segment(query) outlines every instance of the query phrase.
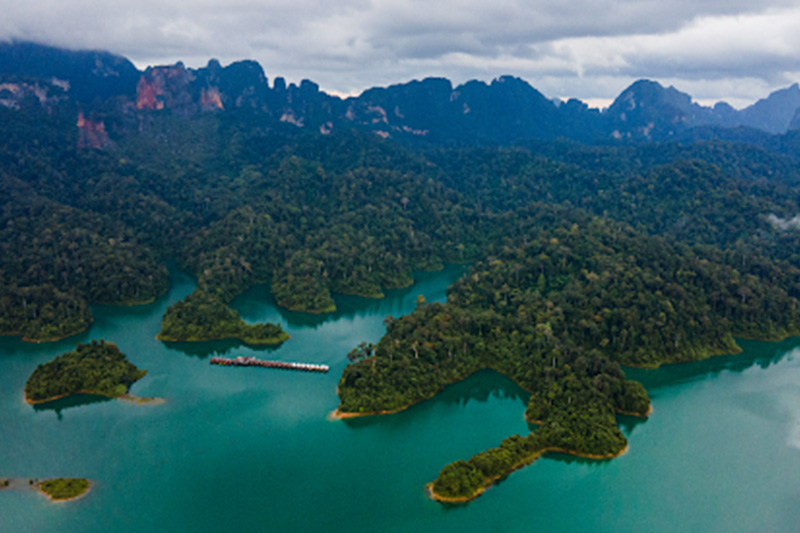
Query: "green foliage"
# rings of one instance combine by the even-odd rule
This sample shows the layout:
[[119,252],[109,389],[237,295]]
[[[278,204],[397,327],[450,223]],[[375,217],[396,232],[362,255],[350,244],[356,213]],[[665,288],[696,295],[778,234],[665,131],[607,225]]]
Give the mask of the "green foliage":
[[162,323],[162,328],[157,338],[163,341],[200,341],[229,338],[237,338],[248,344],[277,344],[290,338],[279,325],[269,323],[249,325],[242,320],[237,312],[229,307],[217,296],[197,290],[182,301],[171,305],[167,310]]
[[25,386],[26,399],[31,402],[41,402],[85,391],[90,393],[112,397],[118,397],[124,395],[132,384],[142,378],[146,373],[127,361],[125,355],[121,353],[115,344],[101,340],[85,344],[78,344],[75,350],[62,355],[50,362],[38,366],[29,378]]
[[65,500],[77,498],[86,492],[90,487],[90,483],[87,479],[81,478],[56,478],[39,482],[37,485],[40,490],[54,500]]
[[68,336],[86,329],[92,320],[87,303],[132,304],[150,301],[167,290],[167,272],[148,248],[142,246],[130,232],[113,226],[107,219],[62,206],[34,194],[16,180],[5,178],[0,183],[0,254],[0,334],[20,335],[29,340],[52,340]]
[[23,287],[13,285],[2,287],[0,294],[0,334],[9,335],[21,335],[25,340],[40,341],[54,340],[70,336],[86,329],[92,322],[91,312],[84,299],[74,290],[63,292],[48,284]]
[[[34,101],[18,110],[0,108],[0,332],[43,341],[75,333],[92,322],[88,303],[142,303],[166,291],[167,276],[161,258],[176,255],[181,265],[197,276],[199,290],[167,310],[159,339],[188,340],[235,337],[250,343],[279,342],[287,338],[277,325],[246,325],[226,303],[253,284],[270,282],[277,303],[300,312],[333,312],[335,292],[381,298],[385,289],[410,286],[414,269],[435,269],[449,261],[477,261],[469,275],[451,287],[446,305],[419,303],[416,313],[390,322],[378,346],[363,345],[352,352],[339,386],[342,412],[366,413],[397,410],[432,396],[447,385],[485,367],[506,373],[532,394],[526,415],[541,425],[531,436],[506,439],[500,447],[443,470],[435,488],[439,494],[466,495],[551,447],[600,457],[616,453],[626,444],[613,419],[616,412],[646,414],[650,402],[642,385],[626,380],[619,363],[643,366],[700,359],[737,350],[734,335],[770,339],[800,334],[800,232],[775,224],[774,215],[788,221],[800,210],[800,164],[753,146],[717,142],[596,147],[558,141],[507,148],[438,148],[419,153],[360,133],[307,134],[300,128],[265,123],[260,112],[203,114],[121,112],[111,101],[95,109],[115,143],[107,152],[77,150],[76,107],[68,102],[45,109]],[[111,381],[102,387],[114,396],[130,385]],[[77,383],[70,375],[52,375],[51,381]]]
[[518,437],[463,464],[445,468],[433,486],[436,494],[450,498],[471,497],[478,490],[550,448],[589,456],[610,457],[624,449],[626,440],[616,425],[615,412],[646,415],[650,399],[641,384],[626,380],[618,363],[646,366],[697,359],[738,350],[732,336],[743,335],[769,338],[800,334],[797,300],[800,270],[785,264],[780,267],[763,258],[745,274],[730,265],[726,254],[705,246],[690,247],[640,233],[626,225],[563,210],[538,205],[497,248],[498,254],[475,264],[469,274],[450,287],[447,304],[419,304],[414,314],[389,322],[386,335],[373,350],[360,349],[338,383],[342,412],[366,413],[397,410],[430,397],[449,384],[483,368],[492,368],[509,376],[532,393],[526,416],[541,426],[527,438]]
[[475,494],[484,484],[485,476],[482,471],[473,464],[461,460],[450,464],[443,468],[433,486],[433,489],[437,495],[443,496],[449,498],[457,498]]

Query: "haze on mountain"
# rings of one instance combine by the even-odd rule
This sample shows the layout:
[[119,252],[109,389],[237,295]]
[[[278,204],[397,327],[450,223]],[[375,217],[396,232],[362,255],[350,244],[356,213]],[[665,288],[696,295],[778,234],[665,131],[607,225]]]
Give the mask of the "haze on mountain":
[[688,92],[707,105],[723,99],[738,109],[750,105],[767,93],[789,86],[799,79],[795,52],[800,46],[800,7],[789,0],[674,2],[614,0],[563,2],[552,0],[490,2],[470,0],[443,0],[432,5],[421,0],[344,0],[334,3],[317,0],[273,0],[268,3],[236,0],[222,4],[193,0],[177,3],[143,0],[135,3],[43,0],[33,3],[4,1],[0,38],[40,42],[73,49],[102,49],[128,57],[140,68],[179,61],[198,68],[214,56],[224,64],[244,58],[257,60],[269,73],[297,82],[304,78],[313,79],[326,91],[339,94],[358,94],[368,88],[435,76],[447,77],[458,84],[474,79],[488,81],[505,74],[528,80],[549,98],[578,98],[593,104],[608,105],[623,89],[639,78],[655,79]]
[[59,94],[76,103],[82,144],[96,149],[108,146],[114,136],[124,135],[124,125],[112,118],[107,129],[104,119],[121,113],[132,118],[131,110],[166,110],[185,117],[212,112],[248,109],[263,123],[287,123],[309,132],[327,134],[335,130],[360,129],[383,137],[426,143],[508,144],[524,140],[566,138],[582,142],[612,142],[720,139],[743,141],[785,152],[787,143],[771,137],[793,131],[800,125],[800,87],[796,84],[777,91],[740,111],[723,102],[710,107],[696,103],[690,95],[650,80],[638,80],[622,92],[608,109],[601,112],[574,98],[566,102],[552,101],[522,78],[504,75],[488,83],[475,80],[456,86],[448,79],[439,77],[368,89],[357,97],[341,98],[324,92],[311,80],[288,84],[281,76],[270,81],[260,64],[246,59],[226,66],[212,59],[204,68],[187,68],[182,62],[139,70],[128,59],[107,52],[66,50],[32,43],[0,43],[0,74],[3,82],[0,106],[20,108],[27,95],[34,95],[45,106],[44,93]]

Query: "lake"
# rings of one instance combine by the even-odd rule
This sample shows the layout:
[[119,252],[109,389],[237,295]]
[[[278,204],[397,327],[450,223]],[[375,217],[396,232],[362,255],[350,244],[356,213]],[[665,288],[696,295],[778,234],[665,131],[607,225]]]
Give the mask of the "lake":
[[[232,303],[245,320],[278,322],[293,338],[277,348],[250,348],[231,341],[165,344],[155,340],[165,308],[194,290],[192,278],[174,271],[169,293],[151,305],[136,307],[93,307],[95,322],[87,332],[56,343],[37,345],[0,337],[0,478],[87,477],[96,483],[84,499],[55,505],[30,490],[0,490],[0,532],[308,531],[614,531],[798,531],[800,509],[800,338],[773,344],[742,340],[743,354],[648,371],[629,369],[627,375],[642,382],[651,394],[654,412],[647,421],[619,416],[631,450],[611,462],[550,455],[513,474],[466,507],[441,506],[426,497],[423,488],[446,464],[498,445],[507,436],[532,430],[523,417],[528,395],[504,376],[486,370],[446,389],[435,398],[394,415],[331,422],[325,416],[337,406],[336,384],[347,362],[346,354],[361,341],[377,342],[384,331],[383,318],[412,312],[419,293],[430,301],[444,301],[446,289],[466,268],[452,265],[440,272],[418,273],[414,287],[390,292],[381,300],[337,296],[338,313],[327,316],[302,315],[277,308],[264,285],[253,288]],[[164,397],[167,403],[150,406],[83,396],[34,407],[23,402],[24,383],[35,367],[89,339],[113,340],[132,362],[149,373],[130,390],[135,395]],[[226,368],[209,365],[211,355],[239,355],[331,365],[328,375],[253,368]]]

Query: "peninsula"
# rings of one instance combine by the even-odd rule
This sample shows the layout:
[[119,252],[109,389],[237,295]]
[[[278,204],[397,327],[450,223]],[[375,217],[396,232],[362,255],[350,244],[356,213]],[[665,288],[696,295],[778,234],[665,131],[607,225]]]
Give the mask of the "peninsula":
[[25,400],[31,404],[44,403],[72,395],[82,393],[99,395],[115,398],[133,398],[127,394],[130,386],[146,374],[146,370],[141,370],[127,360],[125,356],[114,343],[94,340],[87,344],[78,344],[74,351],[63,354],[52,361],[38,366],[29,378],[25,386]]
[[[544,210],[529,223],[514,246],[508,245],[496,255],[474,265],[470,273],[450,287],[447,304],[419,304],[412,315],[387,320],[387,332],[377,345],[362,344],[348,355],[352,363],[345,368],[338,388],[340,404],[335,414],[340,418],[395,412],[430,398],[449,385],[485,368],[507,375],[531,394],[525,419],[540,426],[526,437],[515,436],[505,439],[500,446],[444,467],[428,490],[436,500],[453,503],[471,500],[494,483],[545,453],[555,451],[597,459],[613,459],[625,450],[628,442],[617,426],[616,414],[648,417],[650,400],[642,384],[626,379],[620,364],[653,368],[664,363],[694,360],[739,351],[733,337],[757,332],[759,338],[773,338],[795,333],[799,316],[788,295],[771,287],[769,279],[747,278],[749,289],[743,290],[734,266],[698,260],[694,250],[634,231],[631,227],[598,218]],[[767,298],[781,313],[765,313],[754,322],[752,308],[767,309]],[[739,292],[739,298],[725,298],[723,304],[715,303],[723,293]]]

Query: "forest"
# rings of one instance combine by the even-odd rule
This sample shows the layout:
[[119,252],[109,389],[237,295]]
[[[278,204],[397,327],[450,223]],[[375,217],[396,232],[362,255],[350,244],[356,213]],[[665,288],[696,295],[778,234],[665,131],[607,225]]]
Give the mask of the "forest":
[[25,385],[25,398],[30,403],[40,403],[79,393],[95,394],[114,398],[125,395],[132,384],[142,378],[147,373],[130,363],[114,343],[94,340],[90,343],[77,345],[76,349],[62,355],[47,363],[38,365]]
[[[439,269],[446,262],[471,262],[471,272],[450,289],[446,304],[421,304],[412,315],[387,319],[387,334],[376,344],[356,347],[339,383],[340,413],[371,413],[403,409],[484,367],[506,374],[532,394],[527,416],[541,424],[530,436],[508,439],[495,449],[444,468],[432,489],[443,497],[468,497],[547,449],[559,448],[591,456],[612,456],[625,448],[625,438],[616,426],[615,413],[647,414],[650,400],[640,384],[626,380],[620,365],[648,367],[736,352],[736,337],[777,339],[800,334],[799,192],[800,164],[791,157],[750,145],[719,141],[588,146],[569,141],[532,141],[510,146],[408,146],[365,133],[342,131],[324,135],[281,123],[262,121],[258,110],[184,116],[168,111],[121,111],[113,105],[94,107],[91,117],[113,133],[104,149],[80,148],[75,123],[79,105],[65,101],[46,108],[35,104],[0,110],[0,333],[35,341],[55,340],[82,331],[92,323],[92,304],[130,305],[151,302],[168,290],[167,260],[197,277],[197,291],[168,309],[159,336],[162,340],[203,340],[232,337],[253,344],[287,340],[279,325],[246,325],[229,304],[233,298],[255,284],[269,283],[277,304],[295,311],[326,314],[336,310],[335,293],[381,298],[384,290],[411,286],[415,271]],[[34,382],[36,398],[52,397],[79,383],[76,377],[65,388],[50,387],[52,379]],[[132,369],[110,388],[131,384]]]
[[420,304],[414,314],[388,321],[387,334],[376,346],[361,346],[349,355],[354,362],[346,368],[339,384],[340,413],[373,413],[398,410],[428,398],[446,386],[486,367],[506,374],[532,394],[525,418],[541,425],[531,436],[502,443],[500,448],[446,467],[433,485],[434,494],[448,498],[471,498],[483,487],[551,448],[594,457],[612,456],[623,451],[627,442],[616,426],[615,412],[647,416],[650,401],[641,385],[625,380],[619,365],[650,367],[670,362],[689,361],[740,351],[733,337],[781,338],[800,334],[796,301],[800,271],[785,266],[785,289],[772,285],[778,268],[767,262],[745,274],[719,260],[708,261],[707,247],[676,244],[659,237],[641,234],[626,224],[541,206],[514,246],[512,238],[499,253],[475,264],[467,275],[450,288],[446,304]]

